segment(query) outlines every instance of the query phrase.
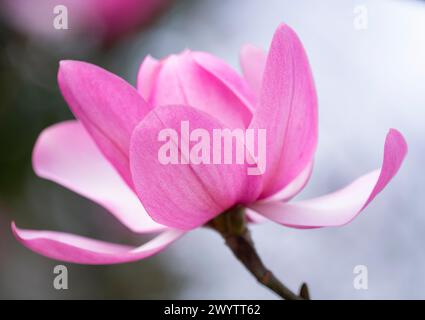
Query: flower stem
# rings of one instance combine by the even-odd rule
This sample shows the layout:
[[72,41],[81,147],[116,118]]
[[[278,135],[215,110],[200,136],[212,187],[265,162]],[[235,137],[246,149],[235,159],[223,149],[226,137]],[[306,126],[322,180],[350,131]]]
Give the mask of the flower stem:
[[238,259],[262,285],[267,287],[284,299],[289,300],[302,300],[309,299],[308,286],[304,283],[301,288],[299,295],[295,294],[278,279],[274,275],[271,271],[266,268],[256,250],[245,220],[244,208],[239,206],[231,209],[223,213],[210,221],[207,225],[221,234],[224,239],[226,244]]

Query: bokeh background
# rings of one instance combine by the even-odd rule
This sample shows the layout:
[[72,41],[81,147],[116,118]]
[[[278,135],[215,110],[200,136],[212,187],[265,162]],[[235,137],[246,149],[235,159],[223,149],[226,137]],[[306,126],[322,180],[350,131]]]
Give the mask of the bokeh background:
[[[138,66],[146,54],[159,58],[188,48],[212,52],[237,68],[240,45],[249,42],[267,48],[276,27],[282,21],[292,26],[302,39],[311,62],[319,98],[320,133],[314,173],[307,188],[299,195],[299,199],[323,194],[339,188],[360,175],[378,167],[381,163],[384,139],[388,129],[394,127],[404,133],[409,145],[409,154],[400,172],[382,194],[353,222],[345,227],[313,230],[294,230],[269,223],[252,227],[253,236],[260,254],[270,269],[294,291],[304,280],[309,284],[312,296],[317,299],[425,299],[425,213],[423,207],[425,184],[424,168],[425,162],[425,2],[417,0],[297,0],[228,0],[184,0],[170,1],[125,30],[112,36],[103,29],[89,26],[82,30],[43,30],[25,26],[31,19],[11,11],[1,0],[0,69],[0,299],[171,298],[226,298],[274,299],[275,295],[259,285],[231,254],[217,234],[203,229],[191,232],[160,255],[135,263],[113,266],[84,266],[68,264],[69,290],[58,291],[53,288],[53,269],[58,263],[30,252],[15,241],[10,233],[10,221],[14,220],[22,227],[66,231],[105,240],[134,244],[146,241],[146,237],[132,235],[102,208],[53,183],[37,178],[31,168],[31,150],[38,133],[48,125],[72,117],[57,88],[56,77],[59,59],[81,59],[95,63],[119,75],[134,84]],[[353,286],[353,267],[366,264],[369,272],[369,290],[356,290]],[[358,7],[367,8],[368,24],[366,29],[355,28]]]

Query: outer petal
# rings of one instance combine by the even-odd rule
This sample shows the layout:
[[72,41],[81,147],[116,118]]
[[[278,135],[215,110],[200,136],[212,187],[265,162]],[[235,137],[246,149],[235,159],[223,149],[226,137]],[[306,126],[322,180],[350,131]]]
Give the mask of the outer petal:
[[[148,102],[155,106],[172,105],[188,105],[198,109],[218,118],[227,126],[232,128],[241,127],[247,127],[251,120],[252,114],[250,110],[252,101],[254,97],[244,80],[224,62],[205,53],[186,51],[178,55],[172,55],[163,60],[160,71],[156,73],[149,72],[151,63],[145,61],[139,74],[139,79],[147,79],[151,73],[156,77],[155,85],[151,85],[152,91]],[[143,87],[144,83],[140,83],[139,88]],[[149,81],[145,81],[146,85],[149,86]]]
[[[225,210],[238,203],[250,203],[257,198],[261,181],[261,176],[251,176],[247,174],[247,164],[234,164],[212,164],[213,154],[223,155],[214,144],[210,151],[211,164],[181,164],[188,159],[184,145],[190,145],[190,149],[201,140],[189,141],[188,135],[181,128],[182,121],[189,123],[191,133],[196,129],[203,129],[213,138],[213,129],[220,129],[224,128],[220,122],[207,114],[193,108],[180,106],[168,106],[154,109],[136,128],[132,137],[130,149],[130,164],[136,191],[145,208],[154,220],[170,227],[187,230],[198,227]],[[160,149],[165,143],[158,140],[160,132],[167,128],[177,133],[173,139],[166,139],[178,147],[178,164],[162,164],[158,154]]]
[[67,121],[52,126],[44,130],[37,140],[33,153],[33,166],[35,171],[39,176],[56,182],[94,201],[109,210],[118,219],[131,230],[135,232],[147,232],[163,230],[165,227],[154,222],[148,215],[135,194],[122,179],[109,162],[105,159],[84,128],[78,121]]
[[153,90],[154,90],[158,74],[161,68],[161,63],[149,55],[144,59],[141,65],[138,73],[137,80],[137,89],[144,99],[149,100],[149,98],[152,94]]
[[407,152],[407,145],[402,135],[397,131],[392,129],[388,134],[386,139],[383,164],[381,169],[362,176],[346,187],[328,195],[313,199],[294,203],[272,202],[258,203],[250,208],[274,221],[287,226],[307,228],[315,227],[336,226],[347,224],[357,216],[375,197],[389,182],[399,169]]
[[281,190],[276,192],[271,196],[265,199],[259,201],[288,201],[295,196],[304,188],[311,176],[313,168],[313,161],[311,161],[299,175]]
[[136,125],[150,109],[139,93],[131,86],[122,79],[103,69],[87,63],[74,61],[61,61],[58,76],[58,80],[63,96],[76,117],[82,122],[106,157],[114,166],[130,186],[132,185],[128,162],[128,150],[131,133]]
[[250,44],[247,44],[242,47],[240,54],[240,64],[245,78],[250,86],[254,91],[257,99],[259,96],[261,91],[263,75],[266,63],[267,55],[265,51]]
[[258,224],[268,221],[268,219],[254,211],[248,208],[245,208],[245,212],[246,218],[249,223]]
[[191,54],[195,62],[202,68],[214,76],[231,90],[236,97],[242,102],[252,111],[254,107],[255,101],[255,95],[253,90],[249,87],[247,82],[236,72],[224,62],[216,57],[210,54],[203,52],[192,52]]
[[272,40],[263,77],[263,83],[258,107],[255,113],[250,127],[267,129],[267,170],[265,176],[264,190],[261,197],[265,198],[282,189],[297,177],[311,161],[317,144],[317,100],[312,76],[305,52],[301,43],[296,34],[287,25],[281,25],[277,30]]
[[51,231],[42,231],[19,229],[12,222],[12,230],[16,239],[29,249],[37,253],[52,259],[59,260],[72,263],[96,265],[126,263],[146,258],[154,255],[163,250],[185,233],[177,230],[169,230],[159,235],[152,240],[139,247],[132,247],[105,242],[92,239],[71,234]]

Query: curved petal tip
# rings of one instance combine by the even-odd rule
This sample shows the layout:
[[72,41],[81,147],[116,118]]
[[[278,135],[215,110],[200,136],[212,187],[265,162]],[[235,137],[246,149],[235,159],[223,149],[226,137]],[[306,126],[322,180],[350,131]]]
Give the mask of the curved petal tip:
[[16,239],[23,245],[34,252],[49,258],[62,261],[79,264],[99,265],[125,263],[140,260],[154,255],[165,249],[171,244],[182,236],[185,232],[177,230],[171,230],[164,232],[146,243],[138,247],[133,247],[96,240],[76,235],[65,233],[50,231],[27,230],[17,228],[14,221],[11,225],[12,232]]
[[279,201],[254,204],[251,208],[257,212],[278,223],[286,226],[298,228],[311,228],[331,226],[342,226],[352,221],[386,186],[396,174],[401,166],[408,150],[407,144],[402,134],[395,129],[391,129],[386,136],[382,168],[362,176],[347,186],[335,192],[317,198],[291,203],[284,203]]

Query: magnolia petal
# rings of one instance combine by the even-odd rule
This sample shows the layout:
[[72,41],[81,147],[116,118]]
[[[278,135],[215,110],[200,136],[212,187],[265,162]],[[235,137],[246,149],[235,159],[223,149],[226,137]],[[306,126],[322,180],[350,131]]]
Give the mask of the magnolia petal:
[[61,61],[58,76],[58,82],[63,95],[73,113],[83,124],[108,160],[112,163],[128,184],[132,185],[128,162],[129,139],[134,128],[146,114],[151,109],[138,92],[130,85],[122,79],[111,73],[101,68],[91,64],[77,61]]
[[37,253],[52,259],[73,263],[82,264],[99,265],[125,263],[140,260],[154,255],[160,252],[182,236],[184,232],[176,230],[170,230],[162,233],[150,241],[138,247],[133,247],[105,242],[67,233],[60,232],[19,229],[12,222],[12,231],[17,240],[27,248]]
[[250,223],[255,224],[259,224],[267,221],[269,220],[260,214],[249,208],[245,208],[245,212],[246,220]]
[[144,60],[141,65],[138,73],[137,80],[137,88],[139,92],[143,97],[147,102],[151,96],[154,89],[155,83],[157,79],[158,72],[160,71],[161,65],[159,61],[148,55]]
[[282,190],[278,191],[269,197],[259,201],[288,201],[292,198],[296,196],[305,186],[309,180],[311,176],[313,168],[313,161],[311,161],[297,177],[286,186]]
[[172,55],[161,61],[162,65],[160,70],[156,75],[156,81],[153,87],[152,93],[148,101],[154,106],[173,105],[187,105],[200,110],[220,119],[227,127],[234,128],[241,127],[246,128],[250,122],[252,117],[249,104],[253,97],[249,97],[250,91],[247,85],[242,78],[233,71],[230,67],[220,60],[205,53],[191,52],[188,50],[178,55]]
[[266,202],[254,204],[251,209],[276,222],[285,226],[307,228],[334,226],[338,226],[346,224],[353,220],[376,196],[390,181],[399,169],[407,153],[407,145],[403,137],[398,131],[391,129],[387,136],[385,144],[383,164],[381,170],[374,171],[359,178],[349,185],[333,193],[320,197],[295,203],[273,202]]
[[[250,203],[256,199],[260,190],[261,176],[248,175],[248,166],[245,162],[238,164],[234,161],[230,164],[213,164],[213,155],[217,154],[222,158],[222,153],[213,145],[212,137],[208,147],[210,164],[203,162],[196,164],[188,160],[189,156],[183,149],[190,150],[202,140],[198,139],[189,142],[189,138],[181,128],[183,122],[189,125],[189,132],[202,131],[213,137],[213,130],[225,128],[219,121],[205,113],[193,108],[182,106],[169,106],[155,108],[136,128],[131,139],[130,154],[130,164],[136,191],[148,214],[157,222],[173,228],[188,230],[202,225],[214,217],[236,204]],[[175,147],[176,158],[174,162],[168,163],[162,159],[159,153],[166,143]],[[170,134],[166,142],[159,139],[159,134]],[[183,146],[187,144],[189,148]]]
[[198,65],[205,70],[222,82],[226,86],[230,89],[233,94],[250,110],[252,111],[254,107],[255,102],[255,98],[254,91],[250,88],[245,80],[235,71],[224,62],[216,57],[210,54],[203,52],[196,51],[191,53],[193,58]]
[[66,121],[54,125],[46,129],[40,134],[33,151],[33,168],[38,176],[55,182],[99,204],[110,211],[117,219],[134,232],[152,232],[162,230],[166,228],[153,221],[146,212],[135,193],[131,190],[114,168],[104,157],[79,121]]
[[257,100],[261,91],[263,74],[266,62],[267,56],[266,52],[262,49],[254,46],[250,44],[247,44],[242,47],[240,54],[240,63],[244,77],[248,83],[255,93]]
[[317,140],[317,99],[313,79],[304,49],[295,32],[283,23],[277,30],[274,35],[267,59],[258,106],[253,117],[250,128],[267,129],[267,169],[264,176],[264,186],[261,198],[266,198],[286,186],[297,177],[312,159],[316,148]]

